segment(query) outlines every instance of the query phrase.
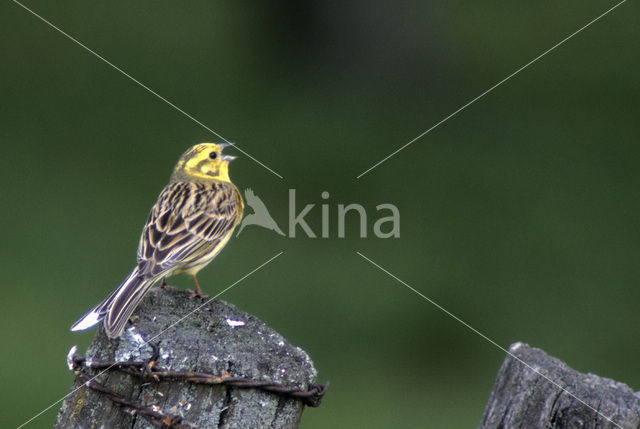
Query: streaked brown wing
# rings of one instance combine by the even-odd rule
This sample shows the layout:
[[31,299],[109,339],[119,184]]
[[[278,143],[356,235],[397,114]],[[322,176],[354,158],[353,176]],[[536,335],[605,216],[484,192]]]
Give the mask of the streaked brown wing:
[[138,251],[138,267],[141,275],[154,277],[197,260],[214,247],[232,231],[242,217],[242,205],[238,192],[233,185],[222,182],[207,184],[176,182],[168,185],[160,195],[150,214],[141,236]]

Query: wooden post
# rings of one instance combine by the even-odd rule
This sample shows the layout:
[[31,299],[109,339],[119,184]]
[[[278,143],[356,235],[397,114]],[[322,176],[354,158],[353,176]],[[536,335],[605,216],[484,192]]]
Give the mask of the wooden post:
[[640,397],[625,384],[591,374],[583,374],[572,369],[561,361],[523,343],[515,343],[510,348],[511,353],[568,391],[564,391],[509,355],[505,359],[500,369],[479,429],[518,428],[542,428],[546,429],[573,428],[640,428]]
[[[70,357],[70,365],[77,373],[71,396],[66,398],[59,412],[55,428],[149,428],[153,427],[244,428],[297,428],[303,410],[305,397],[303,392],[315,389],[321,398],[324,391],[315,384],[316,371],[310,358],[303,350],[290,344],[279,334],[256,318],[222,301],[214,300],[197,310],[206,300],[189,298],[189,293],[172,288],[164,289],[154,288],[148,293],[120,339],[108,339],[101,325],[84,358]],[[108,362],[132,362],[106,369]],[[256,381],[263,383],[265,388],[240,387],[254,386]],[[291,390],[298,390],[301,397],[295,397]],[[278,393],[278,386],[284,386],[284,393]]]

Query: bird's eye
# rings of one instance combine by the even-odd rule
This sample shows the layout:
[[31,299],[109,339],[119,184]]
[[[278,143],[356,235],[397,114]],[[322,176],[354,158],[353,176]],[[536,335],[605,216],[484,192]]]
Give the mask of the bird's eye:
[[218,155],[216,152],[210,152],[209,157],[212,159],[216,159]]

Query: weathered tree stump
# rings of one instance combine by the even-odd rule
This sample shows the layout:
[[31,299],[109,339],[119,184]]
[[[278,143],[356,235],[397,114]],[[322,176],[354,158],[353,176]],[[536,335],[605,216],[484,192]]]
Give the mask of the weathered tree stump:
[[591,374],[583,374],[572,369],[558,359],[548,356],[545,352],[522,343],[515,343],[510,348],[511,353],[567,390],[571,395],[541,376],[511,356],[507,356],[500,369],[479,429],[537,428],[546,429],[575,428],[640,428],[640,397],[625,384]]
[[[133,321],[119,339],[109,339],[101,326],[84,359],[72,356],[71,363],[77,373],[71,396],[66,398],[59,412],[55,428],[133,428],[137,429],[157,427],[240,428],[297,428],[304,406],[303,400],[290,394],[274,392],[278,385],[303,392],[315,389],[316,371],[310,358],[303,350],[290,344],[279,334],[256,318],[222,301],[214,300],[197,310],[206,300],[189,298],[189,293],[172,288],[150,291],[134,314]],[[134,366],[120,365],[105,370],[108,362],[136,362]],[[253,386],[252,381],[262,382],[268,391]],[[163,332],[167,328],[192,311],[190,316]],[[127,406],[127,400],[135,406]],[[96,375],[95,381],[87,382]]]

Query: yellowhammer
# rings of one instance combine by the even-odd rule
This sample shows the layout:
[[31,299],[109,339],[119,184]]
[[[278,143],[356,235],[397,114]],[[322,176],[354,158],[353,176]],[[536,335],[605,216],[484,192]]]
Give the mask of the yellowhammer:
[[196,276],[197,272],[213,260],[226,244],[243,216],[243,201],[240,193],[230,180],[228,172],[229,164],[235,157],[223,155],[222,151],[228,144],[203,143],[194,146],[184,153],[175,167],[169,183],[162,191],[151,210],[140,239],[137,255],[138,264],[123,283],[102,302],[72,326],[71,331],[85,330],[103,320],[107,336],[114,338],[120,336],[130,316],[148,290],[159,280],[175,274],[186,273],[193,275],[197,296],[202,296]]

